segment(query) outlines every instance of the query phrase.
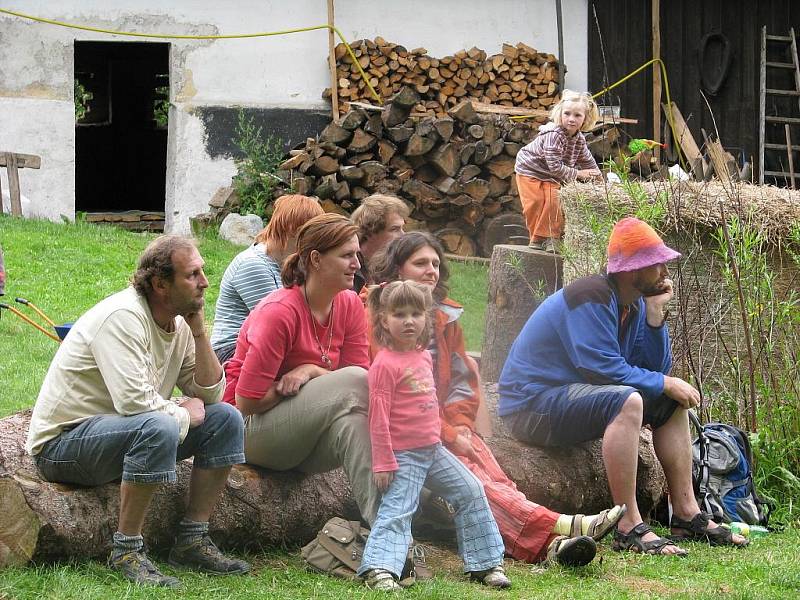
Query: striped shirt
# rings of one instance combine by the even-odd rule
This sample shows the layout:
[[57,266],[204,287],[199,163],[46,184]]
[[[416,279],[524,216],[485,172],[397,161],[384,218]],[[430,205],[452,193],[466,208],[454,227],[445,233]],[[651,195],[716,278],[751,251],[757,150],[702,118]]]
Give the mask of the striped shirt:
[[216,351],[235,347],[239,331],[245,319],[260,300],[270,293],[282,287],[280,273],[281,267],[274,259],[267,255],[263,244],[255,244],[237,255],[224,272],[220,286],[211,338],[212,348]]
[[552,181],[559,184],[567,183],[575,180],[579,169],[598,168],[597,164],[589,151],[585,137],[581,131],[570,137],[562,127],[552,123],[547,123],[539,128],[540,133],[533,141],[522,148],[517,154],[515,166],[515,173],[544,181]]

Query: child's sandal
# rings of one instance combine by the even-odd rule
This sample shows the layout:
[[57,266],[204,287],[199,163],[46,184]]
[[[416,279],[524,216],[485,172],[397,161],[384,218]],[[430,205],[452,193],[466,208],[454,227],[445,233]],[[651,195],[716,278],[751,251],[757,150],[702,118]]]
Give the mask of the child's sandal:
[[[638,552],[653,555],[660,555],[684,557],[688,555],[688,551],[677,546],[674,542],[669,539],[661,537],[646,542],[642,539],[645,535],[652,532],[649,526],[642,522],[633,528],[627,533],[622,533],[617,529],[614,534],[612,549],[616,551],[627,551]],[[670,553],[664,551],[671,546],[678,549],[678,552]]]
[[558,536],[550,543],[547,553],[547,562],[554,563],[570,567],[583,566],[588,564],[595,558],[597,547],[595,542],[590,536],[580,536],[574,537],[562,536]]

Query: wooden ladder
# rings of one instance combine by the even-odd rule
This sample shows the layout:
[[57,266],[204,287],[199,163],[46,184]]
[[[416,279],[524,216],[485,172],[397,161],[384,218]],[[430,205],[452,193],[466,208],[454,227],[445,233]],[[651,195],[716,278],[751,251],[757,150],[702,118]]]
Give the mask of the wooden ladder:
[[[800,125],[800,117],[787,115],[767,115],[767,97],[776,97],[776,111],[779,98],[795,97],[798,101],[798,109],[800,109],[800,62],[798,58],[797,43],[793,27],[787,36],[769,35],[764,25],[761,34],[760,78],[759,163],[759,183],[763,185],[765,177],[778,177],[787,179],[794,190],[796,179],[800,179],[800,173],[796,173],[794,169],[792,151],[800,151],[800,145],[792,144],[791,126]],[[784,153],[788,164],[788,171],[765,171],[765,154],[769,151],[778,151]],[[789,70],[793,71],[794,89],[779,89],[768,86],[768,75],[778,74]],[[774,133],[774,128],[770,128],[773,135],[771,140],[767,140],[767,123],[784,124],[782,135]],[[788,111],[800,115],[798,111],[790,110]],[[773,58],[774,55],[780,55],[780,59]],[[800,141],[800,135],[794,138]],[[776,139],[776,135],[782,139]],[[787,58],[791,61],[786,63]]]

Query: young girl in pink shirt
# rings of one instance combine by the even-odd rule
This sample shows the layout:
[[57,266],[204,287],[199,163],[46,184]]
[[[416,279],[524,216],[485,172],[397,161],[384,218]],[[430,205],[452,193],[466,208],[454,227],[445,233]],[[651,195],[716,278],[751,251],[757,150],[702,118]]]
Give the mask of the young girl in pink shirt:
[[459,551],[464,562],[464,569],[473,579],[491,587],[505,588],[511,585],[503,570],[504,545],[480,482],[440,441],[439,407],[435,389],[431,355],[426,348],[430,339],[432,298],[429,288],[412,281],[398,281],[372,288],[368,297],[374,338],[381,347],[369,369],[369,421],[373,463],[373,478],[383,497],[365,549],[359,575],[364,576],[368,587],[383,590],[396,590],[411,540],[411,520],[418,507],[420,491],[424,485],[456,507],[454,518]]

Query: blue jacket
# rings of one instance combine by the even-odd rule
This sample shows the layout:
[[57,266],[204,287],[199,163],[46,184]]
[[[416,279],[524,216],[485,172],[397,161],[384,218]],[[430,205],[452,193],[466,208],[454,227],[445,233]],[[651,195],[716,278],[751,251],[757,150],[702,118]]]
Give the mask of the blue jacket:
[[672,360],[667,326],[651,327],[646,322],[644,299],[640,298],[630,306],[630,313],[621,331],[620,317],[623,307],[619,304],[618,293],[612,280],[601,274],[579,279],[546,299],[533,313],[512,346],[499,380],[499,415],[504,416],[527,408],[538,399],[559,386],[576,383],[629,385],[650,398],[663,394],[664,375],[670,372]]

